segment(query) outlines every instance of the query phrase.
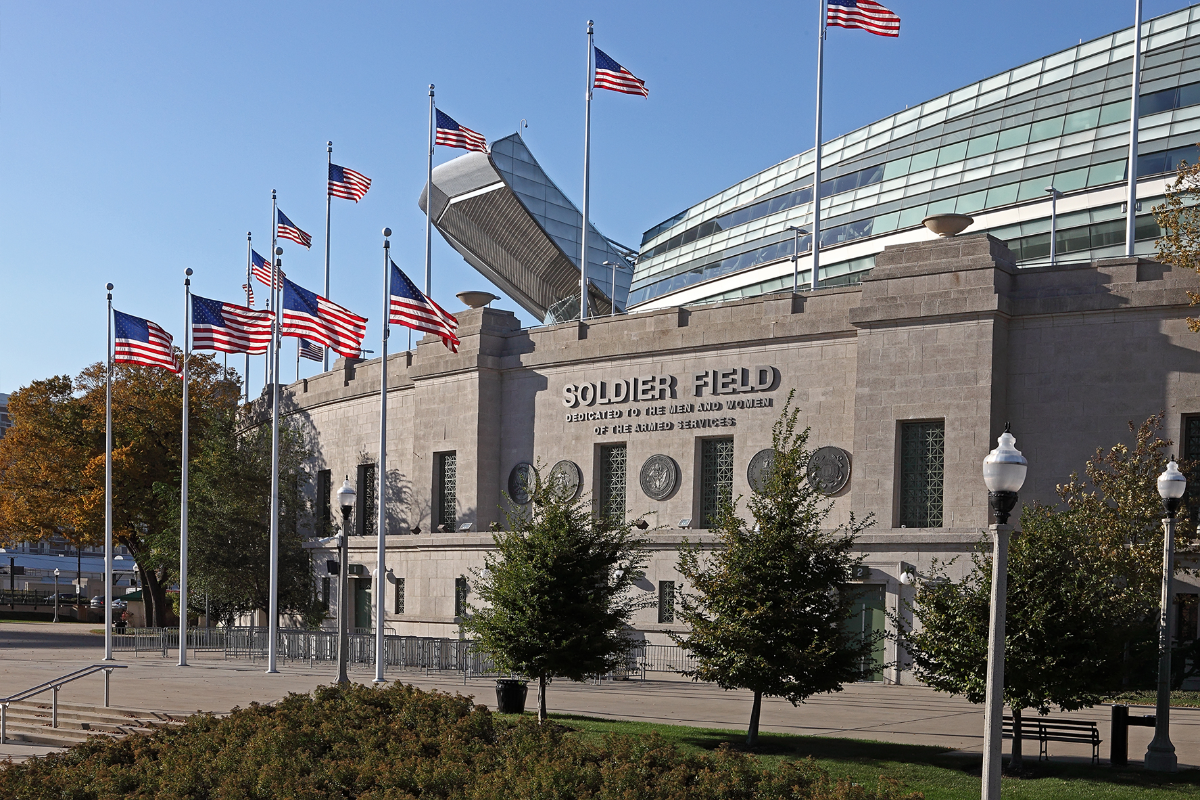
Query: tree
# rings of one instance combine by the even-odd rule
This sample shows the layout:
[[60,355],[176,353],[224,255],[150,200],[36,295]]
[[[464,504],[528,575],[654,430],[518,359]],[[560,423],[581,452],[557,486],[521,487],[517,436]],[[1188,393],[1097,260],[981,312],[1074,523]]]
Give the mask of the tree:
[[[1058,488],[1061,508],[1034,504],[1023,508],[1020,534],[1014,534],[1009,552],[1004,697],[1018,725],[1025,708],[1045,715],[1053,705],[1065,710],[1091,707],[1138,678],[1157,657],[1155,639],[1161,577],[1162,527],[1160,502],[1155,483],[1166,462],[1169,443],[1156,437],[1161,415],[1135,428],[1136,444],[1132,450],[1122,444],[1098,453],[1086,466],[1087,484],[1074,475]],[[985,701],[992,561],[988,542],[982,542],[967,576],[957,585],[946,579],[948,564],[936,565],[930,580],[922,581],[910,610],[922,629],[912,631],[903,619],[894,618],[917,677],[937,690],[963,695],[973,704]],[[1023,766],[1020,734],[1013,737],[1011,769],[1019,772]]]
[[[1200,271],[1200,164],[1189,164],[1185,162],[1180,165],[1175,179],[1167,188],[1164,203],[1152,209],[1161,232],[1156,244],[1159,261],[1173,266]],[[1200,319],[1188,318],[1189,328],[1194,332],[1200,331]],[[1200,293],[1188,291],[1192,306],[1200,302]]]
[[546,720],[546,682],[559,677],[579,681],[591,675],[606,673],[621,664],[631,644],[626,634],[633,614],[641,605],[629,592],[647,562],[643,550],[646,541],[633,533],[636,522],[617,520],[606,514],[592,514],[588,499],[573,499],[553,481],[542,481],[536,468],[527,513],[517,506],[506,511],[507,530],[493,533],[496,552],[486,555],[486,568],[474,573],[476,592],[485,605],[469,604],[461,626],[503,668],[538,680],[538,722]]
[[[15,424],[0,441],[0,542],[34,541],[60,535],[79,547],[104,543],[105,485],[105,365],[93,363],[73,380],[65,375],[35,382],[15,392],[9,400]],[[211,355],[193,354],[189,365],[190,500],[189,572],[195,587],[230,582],[226,588],[241,597],[263,594],[248,576],[262,572],[255,582],[265,581],[268,560],[261,542],[269,515],[269,445],[264,445],[262,429],[239,432],[236,427],[252,421],[239,417],[240,388],[236,373],[226,373]],[[113,530],[115,544],[127,546],[137,562],[150,624],[165,626],[169,621],[168,587],[178,579],[179,547],[178,489],[181,473],[182,387],[178,377],[159,368],[117,364],[113,378]],[[284,534],[281,538],[281,597],[311,596],[312,571],[290,521],[307,512],[299,493],[301,446],[293,435],[284,434],[284,464]],[[240,564],[240,574],[225,569],[230,561]],[[306,608],[297,598],[293,609]]]
[[852,569],[861,561],[850,555],[855,537],[874,522],[854,519],[832,529],[822,529],[834,505],[806,480],[808,429],[797,431],[798,412],[790,396],[773,428],[774,460],[761,489],[747,503],[755,526],[738,516],[735,502],[723,503],[714,532],[719,540],[711,551],[685,541],[677,568],[693,589],[681,592],[679,618],[690,627],[690,634],[672,634],[672,638],[696,657],[699,666],[683,673],[699,680],[715,682],[724,689],[746,688],[754,694],[746,745],[756,745],[763,695],[783,697],[794,705],[817,693],[840,691],[843,683],[864,677],[864,664],[875,641],[843,628],[855,600]]

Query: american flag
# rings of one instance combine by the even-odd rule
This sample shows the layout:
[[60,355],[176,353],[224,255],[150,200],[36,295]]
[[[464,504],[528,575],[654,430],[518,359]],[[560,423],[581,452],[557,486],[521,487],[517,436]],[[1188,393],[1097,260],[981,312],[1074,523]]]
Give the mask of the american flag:
[[898,37],[900,28],[900,17],[874,0],[828,0],[826,24],[830,26],[862,29],[877,35],[891,37]]
[[[270,263],[255,251],[251,250],[252,262],[252,274],[255,279],[267,286],[271,286],[272,276],[272,267]],[[279,273],[280,278],[284,278],[284,272],[280,268]]]
[[362,341],[365,336],[367,319],[354,314],[346,309],[284,278],[283,284],[282,319],[281,331],[283,335],[307,338],[331,348],[343,356],[359,357]]
[[300,357],[319,362],[323,361],[323,347],[304,338],[300,338],[298,342],[299,352]]
[[389,322],[436,335],[442,338],[443,344],[453,352],[458,352],[457,320],[420,291],[393,261],[392,272]]
[[482,152],[486,152],[486,140],[483,135],[461,125],[440,110],[436,110],[436,133],[435,144]]
[[357,203],[369,190],[372,180],[353,170],[330,163],[328,170],[328,195],[352,200]]
[[192,327],[193,347],[197,349],[208,349],[228,353],[265,354],[269,348],[273,315],[270,311],[257,311],[247,307],[192,295]]
[[251,284],[243,284],[242,288],[247,294],[247,302],[249,307],[253,308],[254,304],[254,297],[253,288]]
[[595,67],[594,87],[629,94],[639,95],[648,97],[648,91],[644,81],[638,78],[597,47],[594,47]]
[[288,239],[302,245],[310,249],[312,240],[311,236],[293,224],[281,210],[277,209],[277,236],[280,238]]
[[160,326],[153,322],[114,310],[115,345],[114,350],[114,363],[123,364],[135,364],[161,367],[181,376],[182,371],[176,361],[172,345],[172,337]]

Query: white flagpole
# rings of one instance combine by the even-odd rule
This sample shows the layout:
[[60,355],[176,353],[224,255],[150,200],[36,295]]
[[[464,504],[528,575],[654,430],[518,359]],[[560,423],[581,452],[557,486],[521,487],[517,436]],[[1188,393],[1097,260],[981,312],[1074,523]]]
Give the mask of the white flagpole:
[[[325,250],[324,286],[324,297],[330,300],[330,240],[331,194],[327,184],[326,221]],[[327,182],[331,166],[332,142],[327,140]],[[328,348],[323,348],[323,371],[329,371],[329,361]],[[297,340],[297,382],[299,379],[299,340]]]
[[581,273],[580,281],[581,299],[580,321],[587,319],[587,274],[588,256],[587,245],[589,221],[590,142],[590,112],[593,88],[593,39],[594,23],[590,19],[587,24],[587,51],[585,107],[584,172],[582,208],[581,249],[580,269]]
[[181,474],[180,577],[179,653],[179,666],[187,666],[187,599],[188,510],[189,438],[189,367],[190,345],[190,278],[192,271],[189,267],[185,272],[185,283],[184,351],[182,375],[182,429]]
[[[426,208],[425,253],[425,272],[424,293],[428,296],[431,291],[431,242],[432,174],[433,157],[435,146],[435,113],[434,84],[429,84],[429,116],[427,166]],[[411,328],[409,338],[409,348],[411,351]]]
[[819,33],[818,46],[816,122],[815,127],[815,149],[813,189],[812,252],[810,285],[813,290],[818,289],[819,281],[820,221],[821,183],[822,112],[823,90],[823,45],[826,34],[827,7],[825,0],[821,0],[819,7],[820,16],[818,29]]
[[[251,269],[252,261],[251,253],[252,247],[251,236],[251,232],[247,231],[247,238],[246,279],[246,305],[250,307],[251,303],[250,295],[252,283]],[[249,385],[250,357],[249,352],[245,356],[245,369],[244,380],[245,398],[247,404],[250,400]]]
[[113,661],[112,618],[113,530],[112,491],[112,454],[113,446],[112,423],[112,373],[113,369],[112,296],[113,283],[107,283],[107,318],[108,332],[106,338],[106,405],[105,468],[105,590],[106,598],[105,621],[105,661]]
[[[281,261],[280,250],[277,246],[275,233],[277,229],[272,227],[272,291],[273,303],[272,344],[269,356],[272,363],[272,425],[272,446],[270,524],[268,636],[268,674],[277,673],[278,603],[279,506],[279,385],[278,380],[281,318],[278,291]],[[273,221],[275,217],[276,194],[273,189]]]
[[1134,255],[1136,229],[1137,197],[1137,168],[1139,117],[1140,71],[1141,50],[1142,0],[1135,0],[1134,44],[1132,77],[1130,135],[1127,168],[1127,180],[1126,203],[1127,214],[1125,255],[1130,257]]
[[[388,342],[390,331],[390,244],[388,238],[391,234],[390,228],[384,228],[384,262],[383,305],[381,353],[380,427],[379,460],[377,470],[378,485],[377,500],[377,566],[374,586],[376,606],[375,623],[376,653],[375,684],[384,682],[385,645],[384,638],[384,627],[386,571],[385,567],[386,547],[386,460],[387,408],[387,372]],[[427,209],[432,199],[427,194]]]

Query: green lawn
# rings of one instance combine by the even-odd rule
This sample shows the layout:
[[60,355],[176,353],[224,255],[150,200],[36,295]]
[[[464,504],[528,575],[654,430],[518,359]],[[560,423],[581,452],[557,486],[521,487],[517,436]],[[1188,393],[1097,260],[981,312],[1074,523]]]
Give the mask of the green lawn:
[[[941,748],[846,739],[762,733],[757,753],[768,760],[812,757],[834,776],[845,776],[873,788],[881,774],[898,779],[907,790],[923,792],[928,800],[956,800],[979,797],[979,758],[963,757]],[[1033,757],[1025,763],[1036,771],[1034,777],[1004,780],[1003,797],[1026,800],[1085,798],[1123,799],[1200,797],[1200,770],[1192,770],[1169,777],[1150,776],[1139,769],[1119,770],[1053,761],[1037,763],[1036,746]],[[711,750],[724,743],[741,748],[745,735],[736,731],[720,730],[551,714],[552,718],[586,736],[599,736],[609,732],[643,734],[655,732],[688,750]]]
[[[1152,691],[1126,692],[1113,698],[1111,702],[1132,705],[1144,705],[1155,706],[1157,701],[1156,692]],[[1173,690],[1170,701],[1172,707],[1200,707],[1200,691]]]

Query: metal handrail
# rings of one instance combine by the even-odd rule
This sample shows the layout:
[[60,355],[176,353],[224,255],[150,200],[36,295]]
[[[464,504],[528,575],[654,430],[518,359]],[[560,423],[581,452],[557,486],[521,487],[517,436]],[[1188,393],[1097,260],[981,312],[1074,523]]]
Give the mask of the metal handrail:
[[51,728],[58,728],[58,692],[61,686],[100,671],[104,671],[104,695],[103,706],[107,709],[110,705],[110,681],[112,669],[127,668],[127,665],[113,665],[91,665],[43,683],[31,688],[0,699],[0,744],[5,744],[7,736],[7,712],[10,703],[27,699],[47,691],[51,691],[52,697]]

